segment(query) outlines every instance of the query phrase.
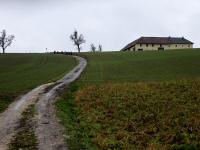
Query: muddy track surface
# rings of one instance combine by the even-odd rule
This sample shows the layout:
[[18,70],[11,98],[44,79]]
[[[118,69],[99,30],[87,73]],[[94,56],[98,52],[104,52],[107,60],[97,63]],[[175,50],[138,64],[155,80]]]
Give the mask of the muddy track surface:
[[62,79],[54,83],[51,83],[39,86],[20,98],[20,99],[11,104],[7,110],[4,113],[0,114],[0,150],[6,150],[9,143],[13,136],[16,132],[19,125],[19,121],[21,117],[22,112],[26,110],[30,105],[35,104],[36,110],[35,119],[34,117],[35,122],[36,130],[35,132],[38,140],[38,150],[67,150],[67,146],[64,140],[64,128],[60,124],[58,119],[56,116],[56,112],[54,104],[57,98],[59,93],[68,85],[77,79],[83,71],[87,65],[87,61],[83,58],[76,56],[72,56],[79,61],[79,64],[69,73]]

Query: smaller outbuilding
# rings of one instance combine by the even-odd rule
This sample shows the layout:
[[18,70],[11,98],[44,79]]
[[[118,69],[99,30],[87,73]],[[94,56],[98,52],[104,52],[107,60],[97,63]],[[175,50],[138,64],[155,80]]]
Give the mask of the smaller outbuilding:
[[162,50],[179,49],[188,49],[193,48],[193,45],[194,43],[188,40],[183,37],[142,37],[132,42],[123,48],[121,51],[138,51],[155,50]]

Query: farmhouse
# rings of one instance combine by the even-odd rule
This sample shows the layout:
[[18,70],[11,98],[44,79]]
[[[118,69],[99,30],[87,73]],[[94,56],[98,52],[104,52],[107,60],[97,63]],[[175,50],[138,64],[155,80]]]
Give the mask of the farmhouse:
[[176,49],[184,49],[193,48],[193,42],[192,42],[188,40],[183,37],[179,38],[175,37],[142,37],[132,42],[123,48],[121,51],[135,51],[152,50],[159,50]]

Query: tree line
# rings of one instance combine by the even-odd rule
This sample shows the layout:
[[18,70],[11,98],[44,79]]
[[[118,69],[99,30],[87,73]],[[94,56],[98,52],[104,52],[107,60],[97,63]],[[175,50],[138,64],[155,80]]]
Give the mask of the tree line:
[[[70,38],[71,40],[77,48],[77,49],[80,54],[81,49],[82,49],[81,45],[85,43],[86,41],[83,35],[84,34],[80,34],[80,36],[78,32],[76,29],[73,33],[73,34],[70,35]],[[97,51],[102,52],[103,47],[102,46],[100,43],[98,46],[98,50],[97,47],[92,43],[90,46],[91,52],[96,52]]]
[[[0,46],[3,52],[3,54],[5,53],[6,49],[10,46],[11,46],[12,43],[15,38],[15,36],[13,35],[8,35],[5,29],[1,31],[0,34]],[[78,51],[78,53],[80,53],[82,48],[81,45],[85,43],[86,43],[86,41],[83,35],[84,34],[79,34],[77,30],[75,30],[70,36],[71,41],[73,42],[76,47]],[[93,44],[90,45],[91,51],[91,52],[95,52],[97,51],[102,52],[102,48],[103,49],[101,44],[98,45],[98,48]]]

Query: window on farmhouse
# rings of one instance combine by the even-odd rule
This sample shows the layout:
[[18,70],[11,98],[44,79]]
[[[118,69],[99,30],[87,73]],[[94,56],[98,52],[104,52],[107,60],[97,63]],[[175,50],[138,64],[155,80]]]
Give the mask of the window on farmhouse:
[[176,46],[177,48],[177,45]]
[[152,47],[154,47],[154,44],[152,44]]
[[148,47],[148,44],[146,44],[146,47]]
[[142,44],[140,44],[140,47],[142,47]]
[[190,45],[187,46],[190,48]]

